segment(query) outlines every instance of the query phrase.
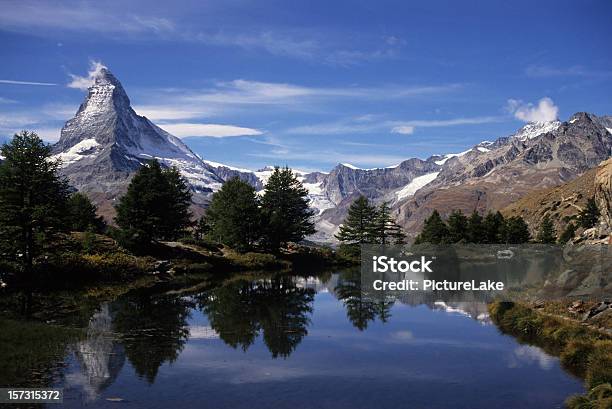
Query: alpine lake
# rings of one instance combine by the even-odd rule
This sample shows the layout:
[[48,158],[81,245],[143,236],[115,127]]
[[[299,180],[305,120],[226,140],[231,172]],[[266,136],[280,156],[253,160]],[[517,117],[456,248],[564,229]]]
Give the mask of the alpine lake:
[[[4,383],[22,386],[45,386],[64,389],[63,404],[48,407],[205,408],[456,408],[557,408],[571,394],[584,392],[582,382],[562,369],[558,360],[535,346],[520,343],[512,337],[501,333],[489,318],[486,304],[477,302],[449,303],[421,300],[404,301],[370,300],[361,293],[359,271],[333,272],[313,274],[240,274],[216,282],[160,285],[128,291],[111,302],[85,303],[49,321],[56,327],[76,328],[80,334],[75,337],[47,337],[56,354],[36,371],[41,377],[36,384],[29,375],[20,379],[18,372],[1,376]],[[16,345],[23,342],[22,333],[16,332],[14,341]]]

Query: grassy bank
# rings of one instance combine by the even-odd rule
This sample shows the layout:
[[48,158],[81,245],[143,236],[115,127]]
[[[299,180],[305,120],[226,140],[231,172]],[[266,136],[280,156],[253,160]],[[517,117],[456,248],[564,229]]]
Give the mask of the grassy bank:
[[253,251],[249,252],[242,252],[205,240],[186,239],[174,242],[162,242],[153,244],[145,253],[134,254],[119,246],[116,241],[107,236],[90,233],[79,233],[75,232],[61,237],[45,254],[35,260],[33,280],[28,283],[20,282],[23,275],[19,273],[19,265],[0,265],[0,279],[9,284],[9,289],[25,288],[43,291],[55,291],[67,289],[81,289],[98,286],[105,286],[151,280],[162,281],[185,275],[201,278],[224,275],[228,273],[243,271],[291,271],[302,272],[349,265],[354,261],[343,257],[330,248],[299,245],[294,244],[277,254]]
[[0,348],[2,352],[0,360],[0,387],[46,387],[55,372],[59,369],[69,344],[77,340],[81,336],[82,331],[65,327],[20,320],[0,319]]
[[489,310],[491,318],[502,332],[512,335],[520,341],[538,346],[553,355],[559,356],[562,366],[567,370],[585,380],[585,386],[589,392],[585,395],[569,397],[566,403],[569,408],[612,408],[612,338],[606,333],[589,328],[575,321],[568,319],[538,312],[525,305],[509,302],[496,302],[489,305]]

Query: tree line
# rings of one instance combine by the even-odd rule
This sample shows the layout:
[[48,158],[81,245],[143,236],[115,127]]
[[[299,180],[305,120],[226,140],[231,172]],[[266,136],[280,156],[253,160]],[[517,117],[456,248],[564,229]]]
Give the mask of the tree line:
[[198,239],[207,238],[243,251],[257,248],[277,252],[288,243],[302,240],[305,236],[314,233],[313,212],[309,207],[308,192],[289,168],[275,168],[266,185],[262,196],[257,195],[253,187],[237,178],[228,181],[214,194],[208,212],[194,224],[190,209],[192,193],[187,183],[176,168],[164,168],[157,160],[149,161],[138,170],[129,183],[126,194],[120,197],[116,206],[115,226],[107,226],[102,217],[98,216],[96,207],[85,194],[76,192],[59,173],[61,162],[51,157],[51,148],[33,132],[24,131],[15,135],[10,142],[3,145],[0,150],[3,159],[0,165],[0,252],[3,260],[30,272],[35,259],[50,250],[57,241],[59,234],[74,231],[108,234],[129,250],[146,250],[153,243],[164,240],[176,240],[193,232]]
[[[51,149],[33,132],[24,131],[15,135],[11,141],[0,148],[3,159],[0,168],[0,263],[13,263],[30,273],[35,258],[52,246],[58,234],[73,231],[87,231],[93,233],[107,233],[129,248],[145,248],[155,241],[172,240],[185,236],[190,228],[198,239],[208,239],[245,251],[257,248],[278,253],[288,242],[297,242],[314,233],[313,210],[309,208],[308,192],[290,169],[276,167],[266,184],[262,195],[258,195],[252,186],[236,177],[228,181],[213,195],[208,212],[194,224],[190,208],[192,192],[176,168],[164,168],[155,160],[141,167],[132,179],[125,194],[116,205],[116,227],[107,226],[97,214],[96,206],[83,194],[73,190],[59,173],[60,162],[51,158]],[[506,218],[499,212],[487,214],[484,218],[475,211],[469,218],[456,209],[445,221],[435,209],[416,238],[416,243],[524,243],[532,240],[527,224],[520,216]],[[376,206],[360,195],[351,205],[346,218],[335,236],[345,248],[355,248],[362,244],[402,244],[406,235],[393,219],[387,202]],[[577,225],[570,221],[558,239],[552,222],[547,215],[543,219],[534,240],[544,243],[566,242],[574,237],[578,226],[587,229],[597,225],[600,213],[594,200],[590,199],[577,218]]]
[[600,214],[594,199],[590,198],[577,217],[577,225],[571,221],[567,224],[562,233],[558,236],[553,222],[548,214],[544,215],[537,230],[535,237],[532,237],[528,225],[521,216],[513,216],[506,218],[499,212],[489,212],[484,218],[476,210],[468,217],[460,210],[454,210],[445,221],[436,209],[425,221],[423,228],[415,240],[415,244],[423,243],[442,244],[460,243],[497,244],[503,243],[512,244],[518,244],[533,242],[545,244],[566,243],[574,238],[578,227],[586,229],[594,227],[598,222]]
[[314,212],[309,206],[308,192],[291,169],[275,167],[264,188],[262,196],[258,195],[252,186],[236,177],[225,182],[220,190],[214,193],[209,207],[204,215],[198,222],[196,228],[196,236],[205,237],[242,251],[258,248],[276,253],[290,242],[299,242],[309,235],[315,233],[313,218]]

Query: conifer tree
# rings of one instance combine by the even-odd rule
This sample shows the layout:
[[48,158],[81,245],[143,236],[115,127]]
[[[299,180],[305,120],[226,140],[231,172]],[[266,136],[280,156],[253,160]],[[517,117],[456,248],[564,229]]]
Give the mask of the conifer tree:
[[486,229],[484,223],[483,218],[475,209],[469,218],[468,222],[467,241],[471,243],[482,243],[486,242]]
[[102,232],[106,225],[102,217],[97,215],[97,208],[84,193],[76,192],[69,197],[67,204],[67,220],[70,230],[83,232],[87,231],[96,232]]
[[448,229],[449,234],[448,239],[450,243],[456,243],[462,241],[468,241],[468,220],[461,210],[454,210],[449,217],[447,221]]
[[220,190],[213,194],[212,200],[206,214],[211,226],[211,235],[214,240],[243,251],[251,249],[261,236],[261,215],[257,196],[254,187],[236,177],[225,182]]
[[338,232],[335,237],[344,244],[350,245],[370,243],[374,243],[376,235],[375,226],[376,211],[375,207],[371,205],[366,197],[360,196],[352,203],[348,211],[348,214],[344,222],[340,227]]
[[22,268],[29,275],[32,271],[33,262],[46,245],[50,243],[55,233],[66,230],[65,213],[68,190],[67,182],[58,175],[59,162],[51,160],[50,148],[33,132],[24,131],[15,135],[8,144],[4,144],[0,150],[4,160],[0,166],[0,245],[4,254],[9,258],[20,262]]
[[555,243],[557,240],[555,229],[553,223],[550,218],[549,215],[545,215],[543,218],[536,238],[539,243],[550,244]]
[[194,237],[196,240],[200,240],[204,238],[211,230],[211,226],[208,218],[207,215],[204,215],[199,218],[194,227],[193,234],[194,232]]
[[289,167],[282,168],[276,167],[265,186],[261,204],[264,221],[264,239],[269,249],[276,252],[289,242],[299,242],[306,236],[315,233],[313,218],[314,212],[309,206],[308,192]]
[[415,240],[415,244],[427,243],[438,244],[448,243],[449,239],[449,234],[448,227],[441,217],[438,211],[434,210],[428,219],[426,219],[422,230]]
[[575,235],[576,231],[576,227],[573,222],[569,222],[559,238],[559,242],[560,244],[564,244],[573,239]]
[[531,238],[528,227],[523,218],[519,216],[514,216],[507,219],[505,224],[504,233],[504,242],[511,244],[520,244],[528,242]]
[[400,226],[395,221],[391,215],[389,206],[387,202],[383,202],[375,211],[374,224],[373,228],[376,242],[383,245],[394,243],[395,244],[403,244],[405,236]]
[[484,240],[481,242],[491,244],[500,243],[504,242],[504,235],[505,219],[499,211],[495,213],[489,212],[484,219],[483,223],[484,233]]
[[150,242],[158,240],[172,240],[180,236],[186,227],[190,225],[190,214],[188,209],[191,202],[191,193],[186,183],[175,168],[163,169],[159,163],[154,160],[141,167],[129,184],[127,192],[120,200],[116,207],[117,213],[115,220],[122,231],[122,237],[125,245],[137,247],[146,247]]
[[580,213],[578,219],[581,227],[586,229],[594,227],[598,221],[600,216],[600,212],[594,199],[595,198],[590,198],[587,202],[586,206]]

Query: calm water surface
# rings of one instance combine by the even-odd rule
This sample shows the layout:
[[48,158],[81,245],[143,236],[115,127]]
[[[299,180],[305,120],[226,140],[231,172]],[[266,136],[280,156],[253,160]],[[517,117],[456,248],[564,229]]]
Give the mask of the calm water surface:
[[489,321],[484,304],[470,303],[466,304],[374,302],[361,298],[356,274],[342,273],[318,277],[272,277],[255,281],[236,279],[215,288],[200,292],[132,293],[110,304],[103,304],[89,321],[86,338],[71,349],[64,374],[56,385],[65,388],[64,406],[158,408],[202,407],[207,408],[499,408],[559,408],[568,395],[583,391],[580,381],[562,370],[557,360],[536,347],[517,343],[512,337],[501,334]]

